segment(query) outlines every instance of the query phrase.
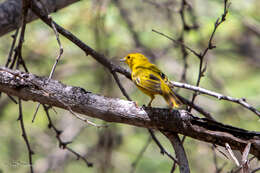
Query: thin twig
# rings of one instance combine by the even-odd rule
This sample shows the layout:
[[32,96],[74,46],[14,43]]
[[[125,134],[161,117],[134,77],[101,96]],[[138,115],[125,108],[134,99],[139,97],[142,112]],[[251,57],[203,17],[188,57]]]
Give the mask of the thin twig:
[[198,112],[205,116],[207,118],[213,120],[215,120],[212,115],[203,108],[199,106],[194,103],[193,103],[187,99],[183,97],[176,93],[176,95],[181,101],[184,105],[187,105],[193,108]]
[[[188,54],[184,46],[182,45],[181,44],[181,48],[183,63],[183,69],[181,77],[181,80],[179,81],[186,82],[186,77],[188,66],[188,64],[187,60]],[[184,42],[184,33],[183,31],[179,40],[182,42]]]
[[38,104],[35,111],[32,119],[32,122],[33,124],[35,119],[41,104],[39,102]]
[[27,71],[28,73],[28,70],[25,64],[25,61],[23,60],[22,53],[22,48],[24,40],[25,31],[26,27],[26,20],[28,12],[28,9],[30,4],[30,0],[22,0],[22,7],[23,5],[22,11],[22,15],[20,16],[22,16],[21,20],[22,22],[20,35],[19,40],[16,51],[17,51],[17,54],[14,55],[18,56],[18,59],[14,57],[13,60],[14,61],[16,60],[17,61],[16,64],[16,69],[20,69],[19,68],[20,63],[23,67],[26,73]]
[[[53,66],[49,76],[49,79],[51,79],[53,75],[57,65],[60,59],[62,54],[63,54],[63,48],[60,41],[59,37],[59,33],[58,33],[56,28],[54,24],[51,16],[47,14],[49,14],[49,11],[48,10],[41,0],[37,1],[40,2],[40,3],[42,6],[45,12],[45,15],[48,15],[48,17],[51,21],[51,25],[53,30],[56,37],[57,42],[59,46],[59,53]],[[32,121],[33,123],[35,119],[40,106],[40,103],[38,103],[36,110],[32,119]]]
[[247,103],[245,98],[235,98],[230,96],[226,96],[222,94],[212,91],[196,86],[190,85],[185,83],[170,81],[171,87],[177,87],[186,89],[194,91],[198,93],[208,95],[217,98],[219,100],[224,100],[232,102],[239,104],[244,107],[253,112],[260,117],[260,111],[259,111],[251,105]]
[[52,68],[51,72],[49,76],[49,79],[51,79],[53,75],[57,65],[60,59],[62,54],[63,54],[63,48],[60,41],[59,36],[59,35],[55,26],[51,17],[51,16],[48,17],[51,19],[52,23],[52,27],[54,31],[59,47],[59,53],[56,59],[55,63]]
[[168,154],[168,150],[167,152],[156,137],[154,133],[151,129],[148,129],[148,130],[151,135],[151,136],[157,145],[160,149],[160,153],[163,155],[166,154],[167,156],[178,164],[179,163],[176,158],[174,158],[169,152]]
[[180,41],[174,39],[166,35],[165,34],[154,29],[151,30],[156,33],[165,37],[174,42],[174,43],[179,45],[179,44],[183,46],[188,50],[198,57],[202,56],[201,55],[191,48],[187,46],[183,43]]
[[[182,30],[180,38],[177,40],[180,41],[182,43],[180,47],[182,53],[183,65],[183,69],[180,82],[181,81],[186,82],[186,76],[188,67],[188,63],[187,60],[188,54],[187,50],[184,45],[185,45],[184,43],[185,37],[185,33],[190,31],[192,29],[197,29],[196,20],[195,15],[191,15],[193,16],[192,20],[193,19],[194,26],[189,26],[186,21],[185,18],[186,13],[185,8],[186,7],[188,7],[191,13],[193,12],[192,9],[192,7],[188,4],[186,0],[182,0],[181,3],[181,7],[179,11],[180,17],[181,15],[182,26]],[[174,172],[176,168],[176,163],[174,162],[172,167],[171,172]],[[182,140],[182,144],[183,144],[185,140],[185,136],[183,136]]]
[[228,152],[230,157],[229,158],[229,159],[233,160],[236,165],[239,166],[240,166],[240,164],[236,157],[235,156],[229,144],[227,143],[225,143],[225,147]]
[[127,99],[127,100],[132,101],[128,94],[127,93],[125,89],[122,85],[119,79],[117,74],[115,74],[117,73],[113,71],[111,72],[116,82],[122,93]]
[[[236,167],[232,169],[229,173],[236,173],[240,172],[240,171],[242,168],[242,166],[238,166],[240,167]],[[254,156],[249,159],[249,163],[257,157]],[[250,172],[252,173],[254,171]]]
[[61,137],[60,136],[62,133],[62,131],[57,129],[54,125],[50,117],[49,112],[49,108],[51,108],[45,105],[43,105],[44,109],[45,112],[49,123],[48,126],[51,130],[52,128],[56,134],[56,137],[59,143],[59,147],[62,149],[65,149],[69,151],[77,157],[77,159],[81,159],[85,162],[88,167],[92,167],[94,163],[88,162],[86,158],[75,151],[69,147],[67,145],[71,143],[72,142],[66,142],[62,141]]
[[[201,78],[203,77],[206,70],[207,64],[203,67],[204,62],[204,58],[209,50],[216,48],[216,46],[214,46],[212,42],[216,31],[218,27],[221,24],[226,20],[226,16],[228,12],[228,9],[230,5],[230,3],[228,3],[228,0],[224,0],[224,11],[222,15],[221,16],[221,20],[219,17],[216,21],[214,25],[214,28],[211,34],[210,38],[208,42],[208,45],[203,52],[204,53],[200,53],[200,56],[198,56],[200,61],[199,66],[199,71],[197,80],[196,85],[197,86],[201,85],[200,84]],[[193,104],[196,98],[197,94],[197,93],[195,92],[192,97],[192,102]],[[190,107],[189,110],[190,112],[192,109],[192,107]]]
[[14,99],[16,98],[11,97],[13,96],[7,95],[10,99],[11,100],[16,104],[18,104],[18,102]]
[[[188,53],[184,45],[186,44],[184,42],[185,38],[185,33],[191,31],[192,29],[196,30],[198,27],[192,6],[185,0],[182,0],[181,5],[181,9],[180,7],[179,13],[181,18],[182,26],[182,31],[180,36],[178,40],[180,43],[184,43],[179,45],[181,45],[180,48],[182,53],[183,65],[183,71],[181,76],[181,80],[182,82],[186,82],[186,76],[188,65],[187,59]],[[185,19],[186,12],[190,12],[190,14],[192,17],[192,26],[190,26],[188,25],[186,20]],[[184,9],[186,9],[185,7],[189,8],[188,9],[188,11]]]
[[98,128],[105,127],[109,127],[106,125],[98,125],[92,122],[86,118],[83,117],[79,115],[72,110],[70,106],[67,105],[63,103],[65,105],[66,105],[66,106],[72,115],[76,116],[75,117],[88,124]]
[[11,61],[14,50],[15,45],[19,31],[19,28],[17,28],[15,32],[12,36],[13,40],[11,46],[7,59],[5,66],[6,67],[8,67]]
[[23,119],[22,107],[22,103],[21,99],[18,100],[19,108],[19,114],[18,121],[20,121],[20,124],[22,132],[22,136],[26,144],[28,152],[29,162],[30,168],[30,172],[32,173],[34,172],[33,169],[32,156],[34,153],[31,148],[30,145],[26,132]]
[[[22,6],[21,17],[22,15],[21,21],[22,25],[21,26],[21,31],[19,40],[17,48],[15,53],[15,57],[13,59],[13,64],[12,62],[13,66],[16,60],[16,69],[19,69],[19,65],[22,64],[23,67],[26,72],[28,72],[28,70],[22,57],[22,48],[24,40],[25,31],[26,27],[26,18],[28,13],[29,3],[30,5],[30,0],[22,0]],[[30,145],[26,132],[23,119],[22,106],[22,102],[20,98],[18,99],[19,109],[19,115],[18,119],[20,122],[20,124],[22,132],[22,137],[23,137],[27,147],[28,153],[29,163],[30,167],[30,171],[31,173],[35,172],[33,170],[32,156],[34,153],[31,148]],[[6,65],[7,67],[11,58],[12,54],[14,45],[15,45],[15,41],[13,41],[9,54]],[[16,40],[17,35],[19,30],[17,29],[14,40]],[[18,60],[17,58],[16,56],[18,56]]]
[[[224,168],[226,166],[227,162],[223,163],[221,167],[218,166],[218,164],[216,152],[215,150],[216,146],[214,145],[213,144],[211,148],[213,151],[213,158],[216,171],[214,172],[218,173],[222,173],[221,172]],[[225,155],[224,155],[225,157],[227,156]],[[222,151],[221,153],[223,153]]]
[[48,16],[48,18],[51,22],[51,27],[53,30],[56,37],[57,42],[59,47],[59,53],[53,66],[49,76],[49,79],[51,79],[53,75],[57,65],[60,59],[62,54],[63,54],[63,50],[64,51],[60,40],[58,31],[57,30],[53,20],[51,16],[47,14],[49,14],[49,11],[47,7],[46,9],[46,7],[42,1],[43,0],[38,0],[38,1],[41,5],[44,11],[46,16]]

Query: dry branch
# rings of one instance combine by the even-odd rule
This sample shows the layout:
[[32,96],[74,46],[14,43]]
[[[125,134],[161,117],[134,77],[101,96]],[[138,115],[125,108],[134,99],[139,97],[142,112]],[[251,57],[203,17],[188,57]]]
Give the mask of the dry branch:
[[[178,159],[179,164],[179,168],[180,172],[186,173],[190,173],[190,170],[187,157],[182,142],[179,137],[178,134],[170,132],[164,132],[164,135],[168,137],[170,140],[175,151],[177,159]],[[175,164],[175,163],[176,162],[172,163]]]
[[[22,1],[20,0],[7,0],[1,4],[0,5],[0,36],[1,36],[17,28],[21,24],[20,21],[21,17]],[[58,10],[67,6],[78,1],[79,0],[43,0],[43,3],[48,9],[50,13],[55,12]],[[29,22],[37,18],[33,13],[29,13],[29,15],[27,19],[27,22]]]
[[30,100],[38,102],[42,104],[46,104],[66,109],[69,107],[74,111],[85,115],[104,120],[108,122],[122,123],[131,125],[163,131],[179,133],[199,140],[222,146],[225,146],[225,142],[229,144],[233,150],[238,150],[242,151],[250,141],[251,145],[250,153],[260,159],[260,133],[245,130],[216,122],[208,119],[195,117],[185,110],[173,110],[158,108],[137,107],[133,102],[115,98],[110,98],[88,92],[82,88],[65,85],[58,81],[50,79],[50,80],[46,77],[39,77],[35,75],[26,73],[16,70],[12,70],[2,67],[0,69],[0,91],[9,95],[16,96],[24,100]]

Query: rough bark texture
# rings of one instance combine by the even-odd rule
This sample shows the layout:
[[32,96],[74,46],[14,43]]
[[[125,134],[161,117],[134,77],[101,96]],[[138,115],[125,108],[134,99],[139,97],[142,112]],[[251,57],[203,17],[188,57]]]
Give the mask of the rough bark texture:
[[175,153],[179,163],[179,167],[180,173],[190,173],[190,170],[188,160],[186,154],[186,153],[183,147],[182,142],[179,137],[178,134],[170,132],[163,132],[166,137],[170,140],[175,151]]
[[35,75],[26,73],[16,70],[11,70],[0,66],[0,91],[10,95],[16,96],[24,100],[30,100],[49,105],[67,109],[71,108],[74,111],[89,116],[101,119],[109,122],[122,123],[146,128],[155,129],[162,131],[179,133],[199,140],[223,146],[227,143],[231,146],[232,149],[243,151],[248,142],[252,143],[250,153],[260,159],[260,133],[245,130],[216,122],[208,119],[195,117],[185,110],[173,110],[158,108],[137,107],[133,102],[115,98],[110,98],[88,92],[79,87],[68,86],[56,80],[50,80],[46,77],[39,77]]
[[[20,0],[6,0],[6,1],[0,4],[0,36],[1,36],[15,29],[20,25],[21,13],[22,5],[22,1]],[[75,2],[80,1],[78,0],[41,0],[50,13],[55,12],[60,9],[65,7]],[[29,13],[27,20],[29,22],[30,22],[38,17],[37,16],[30,12]]]

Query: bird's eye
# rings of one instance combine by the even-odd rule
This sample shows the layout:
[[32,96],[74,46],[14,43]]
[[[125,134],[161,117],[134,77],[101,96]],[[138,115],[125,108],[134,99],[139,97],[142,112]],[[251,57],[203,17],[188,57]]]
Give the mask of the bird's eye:
[[127,56],[127,59],[130,59],[130,56]]

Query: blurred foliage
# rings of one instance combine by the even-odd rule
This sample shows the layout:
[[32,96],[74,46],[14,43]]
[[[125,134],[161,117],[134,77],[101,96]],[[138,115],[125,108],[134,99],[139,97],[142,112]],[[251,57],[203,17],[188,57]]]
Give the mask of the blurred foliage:
[[[122,17],[118,8],[112,1],[106,0],[91,1],[87,0],[78,2],[52,15],[56,22],[73,33],[84,42],[115,62],[119,64],[118,59],[131,52],[142,52],[143,47],[136,47],[131,31],[136,32],[141,43],[156,56],[155,63],[173,80],[180,81],[183,68],[183,61],[180,48],[165,38],[153,32],[152,28],[178,39],[182,31],[181,19],[178,11],[180,7],[180,1],[173,0],[167,5],[158,6],[155,4],[165,4],[166,0],[155,1],[149,0],[120,1],[129,18],[133,24],[133,28],[129,28],[126,21]],[[227,20],[218,28],[214,41],[217,48],[209,52],[206,58],[208,68],[200,86],[217,92],[236,97],[243,97],[256,108],[260,109],[260,48],[260,42],[259,35],[255,34],[245,23],[253,21],[260,26],[260,0],[245,1],[241,0],[232,1]],[[85,125],[73,142],[70,146],[79,152],[88,153],[86,158],[94,163],[94,168],[87,168],[82,161],[76,161],[74,156],[70,155],[66,156],[67,160],[60,167],[48,171],[49,173],[92,172],[111,172],[118,173],[131,171],[131,165],[146,142],[149,136],[146,129],[117,124],[110,124],[108,129],[98,129]],[[89,91],[107,96],[124,98],[110,74],[105,68],[90,57],[69,41],[61,36],[62,45],[64,49],[64,53],[55,73],[54,78],[70,85],[82,87]],[[5,103],[0,112],[0,152],[0,172],[26,173],[29,169],[26,146],[21,136],[19,124],[16,120],[18,116],[18,106],[7,99],[6,95],[2,94],[0,105]],[[31,73],[47,77],[58,53],[58,46],[53,31],[38,19],[27,25],[23,52],[23,56]],[[26,128],[35,154],[33,158],[35,165],[47,158],[51,151],[58,148],[54,133],[48,129],[47,119],[41,107],[35,123],[30,123],[37,104],[30,102],[23,102]],[[212,1],[192,0],[190,4],[193,8],[199,28],[185,33],[185,43],[196,50],[203,50],[206,46],[216,20],[223,12],[223,1],[217,0]],[[238,105],[206,96],[199,96],[195,101],[214,115],[217,120],[223,123],[250,130],[260,131],[259,121],[256,115]],[[213,153],[209,144],[188,138],[184,143],[192,172],[214,172],[215,168],[213,160]],[[152,142],[148,147],[137,166],[136,172],[143,173],[154,172],[152,173],[170,172],[172,163],[166,156],[161,155],[158,147]],[[148,104],[149,98],[136,89],[132,82],[120,75],[120,79],[133,100],[137,101],[139,105]],[[188,59],[187,83],[195,84],[197,77],[199,59],[190,53]],[[10,33],[0,38],[0,63],[4,66],[12,40]],[[57,109],[58,113],[51,112],[52,117],[60,129],[66,129],[60,122],[62,118],[67,118],[71,115],[65,111]],[[227,161],[225,172],[229,170],[235,166],[233,162],[218,154],[217,158],[220,165]],[[173,153],[173,149],[166,138],[158,134],[158,137],[167,150]],[[159,97],[153,102],[153,106],[167,107],[165,101]],[[191,98],[192,92],[181,89],[177,90],[187,98]],[[191,24],[192,16],[186,15],[187,23]],[[103,121],[90,119],[99,125]],[[110,141],[108,145],[104,145],[105,141]],[[195,111],[194,114],[200,116]]]

